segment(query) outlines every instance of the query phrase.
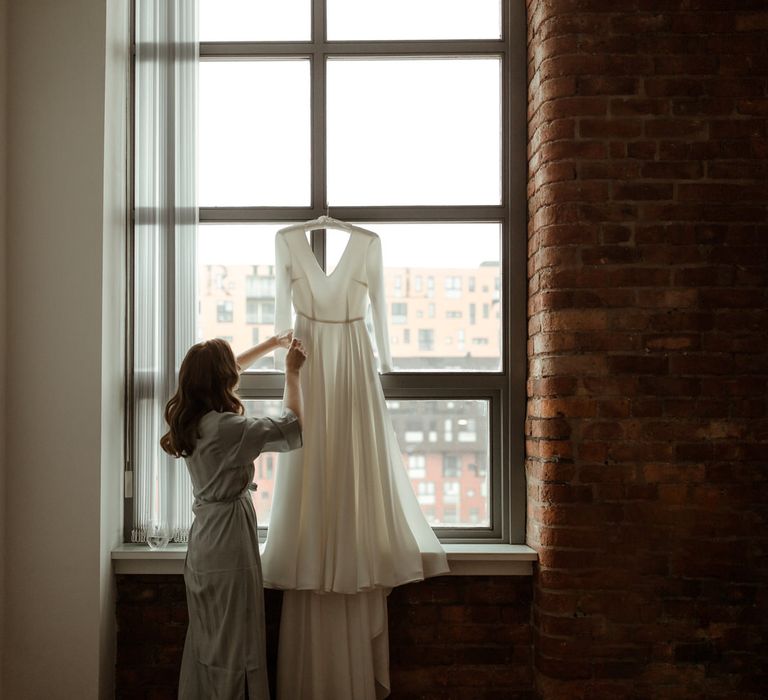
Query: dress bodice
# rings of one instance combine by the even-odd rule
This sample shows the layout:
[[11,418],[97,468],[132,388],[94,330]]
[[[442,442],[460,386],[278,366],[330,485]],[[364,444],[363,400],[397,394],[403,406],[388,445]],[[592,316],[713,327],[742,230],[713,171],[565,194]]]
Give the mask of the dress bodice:
[[291,328],[291,301],[297,314],[316,322],[325,323],[347,323],[364,320],[370,299],[376,340],[382,371],[391,371],[391,361],[386,323],[386,313],[380,237],[374,233],[358,227],[350,227],[349,239],[334,271],[327,275],[319,265],[306,238],[302,225],[281,229],[276,236],[276,330]]

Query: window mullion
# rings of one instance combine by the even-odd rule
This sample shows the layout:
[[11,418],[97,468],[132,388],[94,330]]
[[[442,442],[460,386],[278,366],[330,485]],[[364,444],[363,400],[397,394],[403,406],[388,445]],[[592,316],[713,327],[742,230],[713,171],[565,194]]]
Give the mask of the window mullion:
[[[431,205],[427,206],[333,206],[333,216],[347,221],[390,222],[431,222],[504,221],[509,215],[510,207],[499,205]],[[316,206],[308,207],[200,207],[198,220],[202,223],[239,223],[263,221],[267,222],[292,221],[313,218],[326,213],[325,198],[324,188]],[[325,186],[325,172],[316,175],[322,178]],[[137,212],[137,216],[142,217],[143,212]]]
[[337,41],[327,42],[323,40],[321,32],[316,39],[310,42],[299,41],[295,42],[200,42],[200,57],[207,59],[221,57],[232,58],[271,55],[305,55],[319,48],[326,53],[337,55],[398,56],[446,56],[505,55],[509,48],[503,40],[478,40],[474,41],[454,40],[425,40]]

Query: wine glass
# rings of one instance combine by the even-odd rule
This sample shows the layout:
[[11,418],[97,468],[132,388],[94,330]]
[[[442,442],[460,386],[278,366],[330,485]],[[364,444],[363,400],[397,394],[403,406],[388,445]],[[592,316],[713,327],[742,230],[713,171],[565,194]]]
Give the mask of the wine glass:
[[166,522],[162,521],[152,521],[148,527],[146,540],[149,547],[153,550],[157,550],[165,548],[169,542],[170,538],[170,532]]

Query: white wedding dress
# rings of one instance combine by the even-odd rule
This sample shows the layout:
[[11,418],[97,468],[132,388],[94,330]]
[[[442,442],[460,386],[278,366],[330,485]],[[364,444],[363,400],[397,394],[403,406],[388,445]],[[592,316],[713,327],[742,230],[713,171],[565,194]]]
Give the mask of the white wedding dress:
[[[370,231],[326,219],[349,231],[349,241],[334,271],[328,276],[319,265],[306,238],[304,224],[283,229],[276,235],[276,329],[291,328],[309,352],[301,375],[304,403],[303,448],[280,456],[275,485],[269,532],[262,561],[264,585],[284,590],[278,669],[279,697],[285,700],[361,700],[385,697],[389,692],[389,674],[386,597],[392,587],[449,571],[445,553],[421,511],[404,468],[398,443],[388,414],[364,318],[370,301],[382,372],[391,370],[380,238]],[[295,323],[291,324],[291,300],[296,312]]]

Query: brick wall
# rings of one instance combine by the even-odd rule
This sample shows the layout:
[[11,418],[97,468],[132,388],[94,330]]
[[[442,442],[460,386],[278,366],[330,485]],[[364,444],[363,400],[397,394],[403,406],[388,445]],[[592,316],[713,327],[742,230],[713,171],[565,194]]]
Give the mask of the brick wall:
[[[393,688],[391,700],[533,700],[530,612],[532,591],[530,577],[441,577],[395,589],[389,597],[391,677]],[[175,700],[181,657],[188,619],[183,578],[178,576],[117,576],[118,611],[117,700]],[[280,616],[281,592],[266,590],[266,611],[270,680],[274,680]]]
[[759,698],[768,694],[768,618],[766,517],[768,461],[767,379],[768,191],[768,3],[764,0],[529,0],[529,363],[527,449],[529,540],[541,553],[534,598],[535,669],[538,689],[545,699],[654,698]]

